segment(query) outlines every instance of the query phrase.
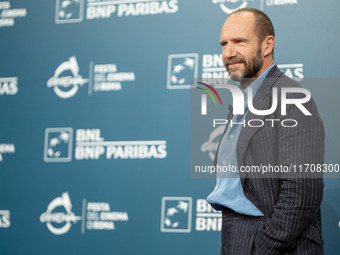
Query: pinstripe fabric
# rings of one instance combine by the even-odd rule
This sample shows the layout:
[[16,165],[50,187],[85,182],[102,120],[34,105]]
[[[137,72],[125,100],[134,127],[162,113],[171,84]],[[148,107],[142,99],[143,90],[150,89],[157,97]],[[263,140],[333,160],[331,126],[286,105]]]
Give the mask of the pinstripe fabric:
[[[262,255],[261,251],[258,251],[255,245],[255,239],[257,234],[259,230],[265,223],[266,218],[261,216],[259,217],[249,216],[245,215],[241,215],[227,208],[223,210],[223,216],[221,236],[222,242],[221,251],[221,255]],[[298,244],[296,248],[290,251],[277,253],[269,253],[271,254],[294,255],[316,255],[323,254],[323,246],[307,238],[303,237],[298,241]]]
[[222,232],[221,230],[222,240],[221,255],[240,255],[244,254],[251,255],[257,255],[254,242],[255,240],[255,236],[258,230],[263,223],[265,219],[264,217],[260,216],[259,217],[242,215],[235,212],[228,208],[224,208],[222,215],[223,219],[222,224]]
[[[253,248],[261,255],[292,254],[296,255],[313,254],[323,254],[323,243],[321,233],[321,227],[320,206],[323,194],[323,181],[322,176],[310,172],[306,179],[306,174],[281,174],[275,177],[258,173],[240,173],[241,183],[246,196],[264,215],[265,221],[257,228],[253,241]],[[322,164],[324,156],[324,128],[313,99],[303,105],[312,113],[312,116],[305,116],[295,105],[287,105],[287,116],[281,116],[280,102],[281,98],[279,93],[279,106],[273,114],[266,116],[258,116],[248,112],[246,122],[251,119],[294,119],[298,121],[298,125],[293,128],[287,128],[276,122],[273,128],[269,123],[259,128],[243,127],[237,143],[237,155],[239,167],[243,166],[278,165],[287,165]],[[254,107],[259,110],[269,109],[271,105],[271,88],[276,87],[279,91],[283,87],[300,87],[297,83],[283,74],[275,65],[259,89],[253,101]],[[239,226],[232,227],[234,232],[246,233],[253,231],[253,224]],[[223,254],[245,255],[254,254],[249,251],[241,250],[245,253],[234,253],[230,250]],[[297,93],[292,93],[287,96],[294,99],[302,96]],[[235,234],[241,241],[247,237]]]

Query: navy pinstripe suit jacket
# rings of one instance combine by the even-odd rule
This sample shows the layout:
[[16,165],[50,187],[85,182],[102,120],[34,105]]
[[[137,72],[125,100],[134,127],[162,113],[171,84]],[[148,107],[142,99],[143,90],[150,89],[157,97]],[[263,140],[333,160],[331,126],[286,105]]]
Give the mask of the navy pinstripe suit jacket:
[[[263,213],[266,220],[257,233],[255,239],[255,247],[259,255],[274,254],[283,254],[291,251],[294,254],[315,254],[308,253],[309,245],[322,244],[320,205],[323,197],[323,182],[322,175],[317,176],[314,174],[307,176],[300,174],[293,175],[280,173],[280,176],[271,176],[258,173],[240,173],[241,183],[246,197]],[[252,166],[269,165],[273,166],[286,165],[323,164],[324,154],[324,128],[313,99],[303,105],[313,116],[306,116],[294,105],[287,105],[287,111],[286,116],[281,116],[281,93],[279,93],[278,106],[275,112],[266,116],[261,116],[248,112],[246,119],[246,123],[251,119],[295,119],[299,124],[295,127],[283,127],[277,120],[273,128],[270,122],[258,128],[246,126],[242,128],[237,144],[237,157],[239,166]],[[272,102],[272,88],[277,87],[279,92],[282,87],[300,87],[296,82],[283,74],[275,65],[270,71],[254,97],[253,104],[255,109],[262,110],[270,109]],[[296,98],[301,97],[301,93],[288,93],[287,97]],[[305,246],[302,253],[298,252],[301,242]],[[217,161],[217,156],[215,156],[215,166]],[[233,115],[229,113],[229,119]]]

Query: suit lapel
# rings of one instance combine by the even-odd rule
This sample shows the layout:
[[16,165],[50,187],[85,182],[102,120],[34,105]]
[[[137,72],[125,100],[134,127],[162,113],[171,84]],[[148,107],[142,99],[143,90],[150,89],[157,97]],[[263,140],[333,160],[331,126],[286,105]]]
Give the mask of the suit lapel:
[[[258,110],[264,110],[269,109],[271,102],[271,88],[275,82],[282,73],[275,64],[269,72],[257,92],[254,98],[253,103],[254,108]],[[263,120],[265,116],[261,115],[256,115],[248,111],[247,115],[245,120],[246,126],[242,128],[237,144],[237,155],[239,168],[243,163],[245,154],[250,141],[252,136],[256,133],[259,127],[250,127],[247,125],[248,121],[252,119],[256,119]],[[244,187],[244,179],[246,176],[246,174],[240,172],[241,182]]]

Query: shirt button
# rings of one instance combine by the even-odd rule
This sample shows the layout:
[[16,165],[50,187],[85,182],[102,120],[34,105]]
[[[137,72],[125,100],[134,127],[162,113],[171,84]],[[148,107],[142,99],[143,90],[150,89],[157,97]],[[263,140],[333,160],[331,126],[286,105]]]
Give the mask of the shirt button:
[[235,135],[230,135],[231,140],[234,136]]
[[224,164],[222,165],[226,165],[226,161],[221,162]]

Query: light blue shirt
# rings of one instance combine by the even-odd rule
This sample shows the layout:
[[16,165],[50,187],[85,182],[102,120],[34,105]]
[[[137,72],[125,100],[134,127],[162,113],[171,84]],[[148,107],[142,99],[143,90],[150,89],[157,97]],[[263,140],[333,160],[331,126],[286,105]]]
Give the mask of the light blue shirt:
[[[222,210],[222,205],[233,210],[237,213],[254,216],[263,216],[263,214],[255,207],[253,203],[248,200],[244,194],[239,175],[237,171],[236,172],[232,172],[217,174],[217,180],[215,188],[211,194],[207,198],[207,200],[215,210]],[[228,128],[223,137],[219,148],[217,160],[217,165],[223,167],[232,167],[238,171],[238,166],[236,151],[237,142],[248,111],[248,107],[247,100],[245,100],[245,115],[233,116],[232,120],[233,126],[229,124]],[[252,97],[254,98],[258,89],[271,69],[275,65],[272,65],[245,89],[241,88],[247,99],[247,92],[248,88],[252,88]]]

